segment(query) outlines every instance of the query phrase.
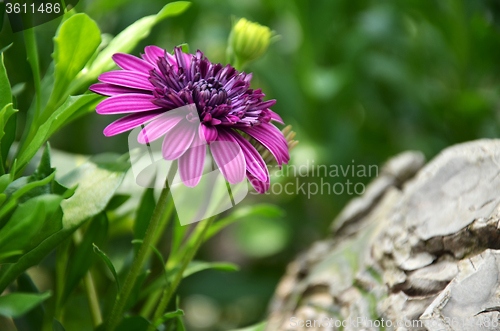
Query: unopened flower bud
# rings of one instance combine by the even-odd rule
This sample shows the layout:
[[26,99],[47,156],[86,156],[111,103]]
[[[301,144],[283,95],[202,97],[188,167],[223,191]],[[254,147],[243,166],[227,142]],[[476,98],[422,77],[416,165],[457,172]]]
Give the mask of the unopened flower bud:
[[239,19],[233,27],[229,39],[229,54],[234,57],[234,65],[240,70],[245,64],[258,58],[266,51],[270,43],[272,35],[272,32],[269,27],[261,25],[257,23],[249,21],[244,18]]

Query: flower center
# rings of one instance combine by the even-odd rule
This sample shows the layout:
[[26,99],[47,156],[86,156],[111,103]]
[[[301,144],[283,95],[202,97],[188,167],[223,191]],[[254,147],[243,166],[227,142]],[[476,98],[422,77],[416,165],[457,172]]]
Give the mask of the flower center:
[[215,78],[212,77],[207,79],[201,79],[195,82],[194,82],[192,90],[194,94],[192,94],[194,102],[198,105],[201,111],[207,106],[213,107],[222,104],[226,103],[227,99],[227,93],[222,84]]

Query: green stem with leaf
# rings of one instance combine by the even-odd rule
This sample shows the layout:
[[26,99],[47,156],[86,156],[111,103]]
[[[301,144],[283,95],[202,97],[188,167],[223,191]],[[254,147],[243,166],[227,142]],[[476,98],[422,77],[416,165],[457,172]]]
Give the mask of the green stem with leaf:
[[152,322],[147,331],[153,331],[157,329],[157,324],[161,319],[172,297],[180,283],[183,277],[184,272],[196,254],[200,246],[203,242],[206,234],[208,230],[217,217],[214,216],[199,223],[195,230],[197,230],[193,235],[195,239],[187,250],[182,260],[181,268],[177,272],[174,279],[163,293],[162,297],[153,317]]
[[[130,271],[117,297],[109,318],[106,328],[107,331],[113,331],[118,325],[124,312],[126,304],[145,261],[148,256],[148,252],[155,237],[158,225],[164,223],[169,214],[165,212],[168,206],[168,199],[170,191],[167,179],[165,182],[165,186],[162,190],[148,227],[140,248],[135,258]],[[177,165],[174,161],[171,166],[167,178],[170,178],[172,173],[174,173],[177,169]]]

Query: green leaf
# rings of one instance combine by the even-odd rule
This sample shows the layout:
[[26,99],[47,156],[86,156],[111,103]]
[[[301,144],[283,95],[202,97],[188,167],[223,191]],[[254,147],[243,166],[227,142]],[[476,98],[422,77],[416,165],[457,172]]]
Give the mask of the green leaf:
[[5,52],[13,46],[13,43],[11,43],[9,44],[1,49],[0,48],[0,53],[4,53]]
[[[211,269],[226,272],[231,272],[238,271],[239,267],[235,264],[224,262],[214,262],[192,261],[188,266],[183,273],[183,278],[187,277],[198,272]],[[167,282],[164,277],[159,277],[154,281],[141,292],[140,299],[146,297],[149,293],[167,285]],[[168,282],[171,282],[175,276],[178,266],[168,273],[169,275]]]
[[96,94],[85,94],[87,95],[71,96],[40,126],[27,146],[20,154],[18,157],[18,172],[20,173],[40,148],[48,139],[48,138],[67,122],[68,118],[79,111],[93,111],[98,102],[103,98]]
[[51,292],[46,292],[42,294],[26,293],[14,293],[5,295],[0,297],[0,315],[10,318],[15,318],[19,317],[28,312],[40,304],[51,296]]
[[87,80],[92,81],[96,79],[98,75],[105,71],[112,69],[115,65],[111,57],[114,54],[119,52],[124,53],[130,53],[140,41],[148,36],[152,28],[163,19],[181,14],[190,6],[190,2],[186,1],[179,1],[175,2],[172,2],[164,6],[162,10],[157,14],[144,17],[138,20],[118,34],[109,44],[97,57],[89,70],[85,75]]
[[181,44],[177,45],[177,47],[181,47],[182,51],[182,52],[187,53],[189,53],[189,45],[186,43]]
[[[58,30],[54,39],[54,51],[53,56],[55,64],[55,70],[54,74],[55,80],[54,87],[47,107],[56,106],[64,100],[66,91],[75,77],[84,67],[101,43],[101,33],[96,23],[84,13],[80,13],[72,16],[62,23]],[[45,109],[44,112],[49,111],[49,116],[51,109]]]
[[234,331],[265,331],[267,325],[267,321],[266,323],[265,321],[258,324],[248,327],[241,329],[235,330],[231,330]]
[[127,194],[115,194],[108,204],[106,208],[107,211],[110,211],[115,210],[121,206],[127,201],[130,199],[131,195]]
[[140,273],[136,280],[136,281],[127,301],[127,303],[125,307],[125,311],[127,311],[134,307],[134,305],[138,302],[139,296],[140,293],[143,285],[146,280],[147,277],[151,274],[151,270],[145,270],[144,272]]
[[6,167],[9,165],[7,161],[10,149],[16,137],[17,123],[17,109],[14,114],[8,119],[4,127],[4,135],[0,143],[0,149],[1,157]]
[[[38,305],[38,306],[31,310],[29,312],[18,318],[14,319],[18,331],[42,330],[43,320],[45,312],[42,305]],[[39,293],[38,289],[33,282],[31,278],[27,273],[24,273],[17,278],[17,292],[24,293],[33,293],[37,294]]]
[[[0,110],[0,152],[2,152],[0,156],[4,156],[0,161],[1,162],[0,167],[1,174],[5,173],[4,166],[7,155],[4,151],[5,150],[8,152],[15,136],[15,128],[16,124],[15,120],[16,118],[14,115],[14,121],[8,121],[18,110],[13,109],[13,104],[9,103]],[[4,139],[5,131],[9,132],[9,136]],[[11,127],[7,129],[8,122]]]
[[[24,130],[17,150],[16,155],[20,155],[29,145],[29,143],[37,132],[39,124],[34,125],[34,119],[37,105],[37,101],[38,97],[36,95],[26,115],[26,121],[25,128],[30,128]],[[51,62],[41,83],[41,97],[40,95],[41,110],[45,107],[48,101],[52,91],[54,83],[54,62]]]
[[24,177],[17,180],[8,185],[4,192],[8,200],[2,207],[0,210],[0,228],[7,221],[6,217],[19,203],[23,203],[31,198],[45,194],[50,194],[50,182],[55,178],[55,171],[51,175],[39,181],[32,181],[31,177]]
[[156,205],[156,201],[154,195],[154,188],[147,188],[142,195],[140,203],[137,211],[133,229],[134,239],[143,239],[145,235],[148,226],[153,214]]
[[92,265],[95,259],[95,255],[93,251],[93,244],[100,245],[104,244],[108,229],[108,221],[105,213],[101,213],[93,218],[89,226],[86,230],[82,240],[76,247],[72,255],[70,256],[66,271],[65,282],[65,286],[60,304],[64,304],[67,300],[72,292],[77,286]]
[[185,270],[183,274],[183,279],[195,273],[206,270],[211,269],[220,271],[229,272],[239,271],[239,267],[235,264],[226,262],[210,262],[196,261],[192,261]]
[[27,252],[36,246],[45,239],[62,228],[62,212],[60,206],[63,197],[58,195],[46,194],[31,199],[26,202],[19,205],[8,222],[0,231],[0,263],[12,262],[16,260],[16,257]]
[[[158,249],[154,246],[151,244],[150,243],[150,247],[156,255],[157,256],[161,266],[163,266],[163,271],[162,273],[165,279],[165,283],[166,285],[169,281],[165,266],[166,264],[162,255]],[[143,240],[141,239],[136,239],[131,241],[134,244],[141,244],[142,246]],[[139,247],[141,246],[137,246],[135,247]]]
[[126,172],[130,166],[130,162],[122,162],[118,161],[112,162],[100,161],[95,159],[95,163],[91,161],[84,164],[74,171],[61,178],[60,183],[67,187],[72,187],[78,184],[75,195],[61,203],[64,212],[63,223],[65,227],[72,227],[81,225],[82,222],[98,214],[104,210],[113,196],[115,191],[121,183]]
[[169,312],[165,313],[155,324],[157,327],[162,324],[166,322],[167,320],[184,315],[184,311],[180,309],[175,310],[177,311]]
[[41,109],[40,99],[41,95],[41,83],[40,68],[36,38],[34,31],[34,28],[24,29],[23,33],[25,42],[27,60],[30,65],[33,77],[36,99],[35,97],[36,107],[36,112],[37,116],[40,113]]
[[118,291],[120,290],[120,286],[119,282],[118,275],[114,266],[108,256],[103,252],[94,244],[93,243],[94,252],[100,256],[103,261],[104,261],[108,268],[114,276],[116,285],[117,285]]
[[276,206],[271,204],[260,204],[252,206],[246,206],[238,209],[225,218],[220,220],[215,223],[209,228],[205,237],[205,241],[212,237],[224,228],[233,223],[241,219],[249,217],[260,216],[270,218],[275,218],[282,217],[284,214],[283,210]]
[[[178,315],[176,318],[177,322],[177,331],[186,331],[182,317],[182,315]],[[180,299],[178,295],[176,298],[176,309],[179,310],[179,305]]]
[[32,176],[34,179],[39,180],[47,177],[55,171],[55,168],[51,168],[50,145],[48,142],[42,154],[39,165]]
[[131,317],[127,317],[123,319],[116,329],[116,331],[146,331],[150,324],[145,318],[138,316],[133,316]]
[[56,319],[54,317],[53,321],[52,326],[53,324],[53,331],[65,331],[65,329],[61,323]]
[[63,228],[42,242],[35,248],[20,258],[18,262],[9,266],[4,266],[0,278],[0,292],[4,291],[8,285],[12,283],[20,274],[30,267],[37,264],[46,256],[68,237],[87,220],[103,211],[121,183],[130,165],[128,162],[124,162],[115,158],[115,162],[111,162],[109,159],[100,161],[94,159],[84,164],[63,177],[60,182],[64,185],[70,187],[78,186],[73,196],[60,204],[64,213],[63,220]]
[[11,103],[12,103],[12,99],[11,88],[6,69],[4,65],[4,57],[3,53],[4,52],[0,53],[0,109],[2,109],[7,105]]

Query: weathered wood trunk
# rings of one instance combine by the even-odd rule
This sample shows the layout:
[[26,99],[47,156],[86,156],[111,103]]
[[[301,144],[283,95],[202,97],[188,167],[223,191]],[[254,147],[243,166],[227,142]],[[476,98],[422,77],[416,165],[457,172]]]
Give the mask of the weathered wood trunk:
[[[498,323],[500,300],[500,209],[500,140],[481,140],[449,147],[425,166],[421,152],[407,152],[393,158],[384,166],[380,176],[371,183],[363,196],[352,200],[333,222],[331,238],[317,243],[291,263],[277,289],[271,304],[267,330],[432,330],[500,330]],[[322,321],[324,325],[314,324],[314,320]],[[338,327],[343,320],[344,327]]]

